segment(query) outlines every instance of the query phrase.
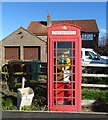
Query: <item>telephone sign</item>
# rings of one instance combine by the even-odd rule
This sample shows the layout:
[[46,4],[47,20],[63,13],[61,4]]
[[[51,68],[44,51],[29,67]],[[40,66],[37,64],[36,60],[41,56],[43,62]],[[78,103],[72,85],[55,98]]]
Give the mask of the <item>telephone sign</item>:
[[52,31],[52,35],[71,35],[76,34],[76,31]]
[[50,111],[81,111],[81,43],[80,28],[77,26],[70,24],[56,24],[58,25],[54,25],[48,28],[48,107]]

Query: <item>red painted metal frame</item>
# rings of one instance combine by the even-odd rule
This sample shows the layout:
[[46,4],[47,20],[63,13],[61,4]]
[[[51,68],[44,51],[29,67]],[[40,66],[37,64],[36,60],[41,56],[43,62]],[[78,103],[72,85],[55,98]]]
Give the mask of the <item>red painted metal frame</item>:
[[[48,63],[48,85],[47,83],[48,91],[48,110],[53,111],[76,111],[80,112],[81,110],[81,43],[80,28],[77,26],[69,24],[57,24],[59,25],[54,25],[48,28],[48,59],[47,57]],[[65,58],[74,58],[75,60],[75,65],[69,65],[70,66],[75,66],[75,73],[66,73],[67,74],[75,74],[75,81],[69,81],[69,84],[73,85],[74,82],[75,86],[75,89],[71,87],[71,89],[66,89],[64,89],[64,87],[60,89],[56,89],[61,85],[63,85],[68,81],[57,81],[57,73],[57,67],[56,68],[56,73],[54,73],[54,67],[55,66],[68,66],[68,65],[54,65],[54,58],[56,59],[59,58],[63,58],[61,57],[57,57],[57,50],[63,50],[64,49],[55,49],[54,48],[54,43],[55,41],[57,45],[57,42],[75,42],[75,49],[67,49],[68,50],[75,50],[75,57],[63,57]],[[54,100],[55,100],[57,104],[57,98],[62,98],[67,99],[71,100],[69,99],[75,100],[75,105],[60,105],[54,104]],[[75,93],[75,97],[71,96],[67,97],[56,97],[58,92],[56,91],[68,91],[70,92],[70,90],[72,90],[71,92],[76,92]],[[76,35],[52,35],[52,31],[76,31]],[[65,26],[68,28],[65,30],[63,30],[62,27]],[[54,49],[55,50],[56,50],[56,57],[54,57]],[[56,75],[56,81],[54,81],[54,74]],[[64,73],[60,73],[60,74],[64,74]],[[73,91],[74,89],[75,91]],[[74,93],[71,93],[72,94]]]

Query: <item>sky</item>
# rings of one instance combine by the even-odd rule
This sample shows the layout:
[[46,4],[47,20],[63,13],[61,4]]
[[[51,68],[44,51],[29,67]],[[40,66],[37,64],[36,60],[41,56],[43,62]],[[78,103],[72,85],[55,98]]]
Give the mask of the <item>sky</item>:
[[4,38],[16,30],[21,26],[25,28],[27,28],[31,21],[46,21],[47,19],[47,15],[49,12],[51,16],[51,20],[71,20],[90,19],[96,19],[97,24],[100,31],[100,36],[104,36],[104,35],[106,31],[106,2],[1,2],[0,4],[0,8],[2,12],[1,17],[2,18],[0,22],[2,25],[2,30],[0,30],[2,33],[2,35],[0,35],[0,40]]

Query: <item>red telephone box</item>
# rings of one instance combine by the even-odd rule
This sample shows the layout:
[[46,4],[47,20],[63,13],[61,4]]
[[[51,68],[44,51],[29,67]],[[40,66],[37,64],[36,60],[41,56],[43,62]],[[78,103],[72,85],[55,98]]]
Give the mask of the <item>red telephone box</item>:
[[56,24],[58,25],[54,25],[48,28],[48,107],[50,111],[81,111],[81,43],[80,28],[77,26],[70,24]]

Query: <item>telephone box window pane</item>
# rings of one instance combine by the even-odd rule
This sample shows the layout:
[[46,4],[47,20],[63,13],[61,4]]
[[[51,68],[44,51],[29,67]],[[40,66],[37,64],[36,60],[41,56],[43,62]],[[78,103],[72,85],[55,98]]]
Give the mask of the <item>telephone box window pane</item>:
[[54,74],[54,81],[56,81],[56,74]]
[[57,66],[57,68],[59,72],[58,73],[60,73],[60,72],[63,73],[64,71],[65,70],[69,68],[71,66]]
[[62,48],[63,49],[64,48],[68,49],[72,48],[72,42],[57,42],[57,48]]
[[55,50],[57,47],[56,46],[56,42],[54,42],[54,46]]
[[69,99],[64,99],[64,105],[72,105],[71,100],[72,99],[67,98]]
[[[54,66],[54,73],[62,73],[62,70],[60,69],[62,69],[60,65],[60,67],[56,66]],[[64,66],[63,65],[63,67],[64,67]]]
[[75,50],[72,50],[72,56],[75,57]]
[[57,98],[57,102],[55,98],[54,100],[54,105],[72,105],[71,100],[63,98]]
[[54,105],[75,105],[75,97],[74,99],[75,95],[75,91],[67,90],[63,89],[65,90],[61,90],[57,89],[58,90],[54,90]]
[[54,65],[57,65],[57,62],[55,57],[54,60]]
[[75,74],[73,74],[72,77],[72,81],[75,81]]
[[72,105],[75,105],[75,99],[72,100]]
[[54,89],[60,90],[60,89],[64,90],[63,89],[65,90],[68,89],[72,91],[71,88],[72,90],[72,84],[70,83],[71,84],[67,83],[58,83],[54,82]]
[[56,50],[54,50],[54,57],[56,57]]
[[73,97],[75,97],[75,91],[73,91]]
[[72,97],[71,93],[72,95],[72,91],[70,90],[65,91],[67,90],[55,90],[54,93],[55,98],[56,96],[55,100],[54,100],[56,104],[61,105],[71,105],[72,103],[71,104]]
[[54,101],[54,105],[63,105],[64,101],[64,98],[55,98]]
[[75,65],[75,59],[73,59],[72,64]]
[[75,89],[75,83],[73,83],[73,89]]
[[57,74],[57,81],[63,81],[63,74],[59,74],[58,76]]
[[68,73],[72,73],[71,67],[72,68],[71,66],[57,66],[57,73],[65,73],[63,74]]
[[72,48],[75,48],[75,42],[72,42]]
[[54,73],[56,73],[56,66],[54,66]]
[[[70,74],[71,71],[68,70],[65,70],[65,73],[64,74],[57,74],[57,77],[56,74],[54,74],[54,81],[56,81],[57,78],[57,81],[61,81],[62,82],[62,81],[66,81],[67,83],[71,81],[74,81],[73,74]],[[56,71],[55,72],[56,73]],[[67,72],[67,73],[66,72]],[[65,73],[66,73],[66,74]],[[68,74],[69,73],[69,74]],[[65,84],[66,84],[66,83]]]
[[60,57],[67,57],[72,56],[72,51],[70,50],[58,50],[57,52],[57,56]]
[[57,66],[57,73],[69,74],[72,75],[69,73],[75,73],[75,66]]
[[72,73],[75,73],[75,67],[72,67]]
[[71,97],[72,92],[73,91],[68,90],[64,91],[64,97]]
[[[72,65],[72,58],[58,58],[57,61],[57,65]],[[69,69],[69,68],[68,67],[68,69]]]
[[60,57],[75,57],[75,50],[58,50],[57,52],[57,56]]
[[75,80],[75,74],[70,74],[70,76],[69,80],[74,82]]
[[60,81],[60,80],[63,81],[68,81],[66,82],[70,81],[70,74],[60,74],[57,76],[57,80]]
[[[69,65],[75,65],[75,61],[74,58],[54,58],[54,65],[67,65],[66,69],[67,67],[67,69],[71,69]],[[59,67],[58,66],[58,68],[59,68]]]

